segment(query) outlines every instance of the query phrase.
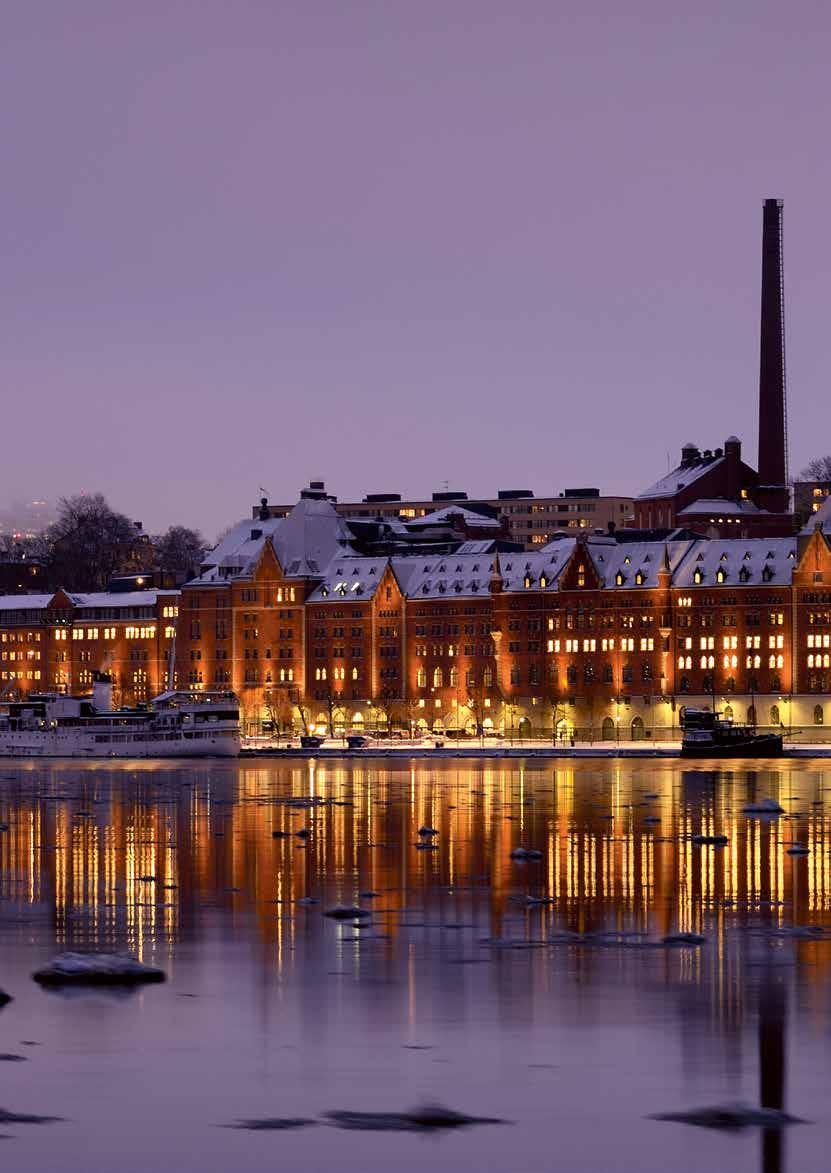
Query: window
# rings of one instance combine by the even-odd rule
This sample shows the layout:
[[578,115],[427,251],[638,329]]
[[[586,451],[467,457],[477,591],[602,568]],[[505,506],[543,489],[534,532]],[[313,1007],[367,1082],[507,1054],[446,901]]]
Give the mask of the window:
[[439,688],[443,687],[443,671],[441,667],[436,667],[433,672],[433,688]]
[[818,704],[814,708],[813,716],[814,726],[822,726],[824,723],[824,714],[822,706]]
[[420,665],[417,672],[417,687],[421,688],[425,688],[427,684],[427,680],[426,671],[424,667]]
[[773,726],[778,726],[781,724],[780,719],[780,711],[778,705],[775,704],[770,707],[770,724]]

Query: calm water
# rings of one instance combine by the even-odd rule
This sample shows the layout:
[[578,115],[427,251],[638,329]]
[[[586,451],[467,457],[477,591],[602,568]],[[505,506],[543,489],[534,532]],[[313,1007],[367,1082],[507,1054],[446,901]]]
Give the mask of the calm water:
[[[24,1055],[26,1062],[0,1062],[0,1108],[65,1117],[61,1124],[0,1126],[7,1169],[44,1171],[255,1170],[480,1170],[810,1170],[828,1167],[831,1059],[831,764],[806,762],[715,772],[650,761],[442,763],[115,765],[0,765],[0,934],[0,984],[15,998],[0,1014],[0,1052]],[[91,947],[127,949],[167,970],[170,981],[124,997],[94,992],[65,996],[40,990],[28,975],[57,950]],[[324,1123],[293,1131],[256,1132],[219,1127],[243,1118],[312,1117],[339,1110],[400,1111],[427,1102],[513,1122],[438,1135],[344,1131]],[[738,1100],[759,1104],[760,1096],[812,1121],[781,1134],[729,1134],[647,1119],[650,1113]],[[656,939],[677,929],[706,935],[702,949],[642,948],[633,933]],[[326,906],[357,901],[374,911],[361,930],[322,917]],[[741,814],[744,802],[771,796],[789,813],[771,822]],[[517,844],[542,850],[542,862],[517,865],[508,855]],[[692,834],[728,833],[726,849],[693,846]],[[570,944],[564,933],[620,933],[619,939]],[[416,849],[422,823],[439,830],[434,851]],[[828,939],[808,940],[789,931],[807,925],[828,926]],[[812,848],[807,858],[786,854],[796,841]],[[285,800],[312,796],[319,802],[308,810]],[[526,907],[527,896],[552,898],[549,905]]]

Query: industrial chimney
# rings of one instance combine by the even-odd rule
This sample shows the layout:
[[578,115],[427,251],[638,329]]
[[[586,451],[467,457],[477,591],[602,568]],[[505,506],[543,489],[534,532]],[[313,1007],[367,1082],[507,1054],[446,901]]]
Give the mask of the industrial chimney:
[[783,274],[783,200],[766,199],[763,208],[759,407],[759,505],[773,512],[787,514],[789,507],[789,493],[787,477],[787,434],[784,297]]

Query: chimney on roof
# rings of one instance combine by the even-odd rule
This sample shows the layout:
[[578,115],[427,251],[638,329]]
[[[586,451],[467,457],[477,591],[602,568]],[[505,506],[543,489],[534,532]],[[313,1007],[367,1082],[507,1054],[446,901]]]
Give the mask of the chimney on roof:
[[725,441],[724,450],[725,461],[726,497],[730,500],[735,501],[739,500],[740,488],[741,444],[737,437],[732,435]]
[[787,486],[787,438],[783,256],[783,200],[766,199],[763,208],[762,271],[760,340],[759,417],[759,447],[758,468],[760,487],[776,490],[765,503],[767,507],[779,511],[787,511],[789,498]]
[[258,513],[259,520],[264,521],[269,519],[268,501],[265,496],[260,499],[260,507]]
[[682,447],[680,467],[685,468],[695,464],[700,458],[700,452],[696,445],[691,443],[687,443]]

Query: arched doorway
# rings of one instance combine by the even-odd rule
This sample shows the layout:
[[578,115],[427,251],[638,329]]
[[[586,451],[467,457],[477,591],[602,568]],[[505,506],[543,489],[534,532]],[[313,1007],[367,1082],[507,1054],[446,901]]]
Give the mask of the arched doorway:
[[567,721],[564,717],[557,720],[556,727],[556,740],[559,742],[564,742],[568,740],[570,733],[569,725]]
[[734,712],[732,706],[728,704],[725,707],[723,711],[723,720],[731,722],[734,720]]
[[602,720],[601,737],[603,741],[611,741],[615,739],[615,722],[611,717],[607,716]]
[[751,704],[748,708],[747,715],[747,719],[748,725],[752,726],[756,726],[757,716],[756,709],[755,705]]
[[636,741],[643,740],[645,736],[645,728],[643,720],[640,716],[637,716],[632,719],[631,726],[631,740]]
[[770,712],[769,716],[771,725],[777,727],[780,725],[780,713],[778,705],[775,704],[770,707]]
[[824,724],[824,716],[823,707],[818,703],[814,708],[814,725],[821,726]]
[[529,739],[532,734],[532,729],[530,719],[527,717],[522,717],[518,724],[518,737],[521,739]]

